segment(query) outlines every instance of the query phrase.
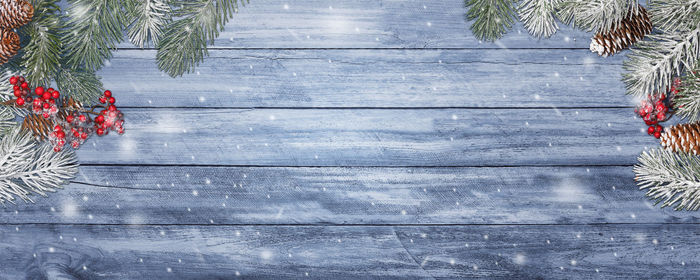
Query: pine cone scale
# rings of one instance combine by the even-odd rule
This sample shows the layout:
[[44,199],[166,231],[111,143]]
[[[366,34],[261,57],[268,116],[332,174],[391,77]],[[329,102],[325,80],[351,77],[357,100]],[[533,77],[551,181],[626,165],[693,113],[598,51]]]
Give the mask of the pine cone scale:
[[17,54],[20,48],[20,40],[18,34],[10,30],[4,30],[0,29],[0,64],[4,64],[12,57]]
[[630,11],[625,19],[624,19],[617,25],[615,29],[602,33],[598,33],[591,39],[590,50],[602,56],[614,55],[616,53],[630,46],[641,39],[652,31],[652,24],[645,9],[640,4],[637,11]]
[[690,124],[679,124],[671,127],[662,134],[660,140],[663,148],[676,152],[680,151],[697,155],[700,153],[700,123],[694,123]]

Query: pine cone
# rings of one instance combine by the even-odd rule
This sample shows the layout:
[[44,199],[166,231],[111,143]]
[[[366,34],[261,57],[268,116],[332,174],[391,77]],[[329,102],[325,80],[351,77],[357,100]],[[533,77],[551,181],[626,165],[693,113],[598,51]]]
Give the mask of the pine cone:
[[16,54],[20,48],[20,43],[19,36],[14,32],[8,29],[0,29],[0,65],[6,63],[10,58]]
[[616,53],[628,47],[641,39],[652,31],[652,24],[645,9],[640,4],[637,11],[629,11],[627,17],[618,24],[615,29],[608,31],[605,33],[598,33],[591,39],[590,50],[602,56],[614,55]]
[[22,129],[32,132],[34,136],[43,140],[48,138],[50,133],[52,132],[54,127],[54,123],[51,119],[47,119],[39,115],[33,114],[28,114],[25,118],[22,124]]
[[671,127],[664,132],[661,137],[661,146],[675,152],[681,151],[698,155],[700,152],[700,123],[694,123],[690,124],[678,124]]
[[0,0],[0,28],[6,29],[10,29],[19,27],[28,23],[33,18],[34,8],[28,1],[24,0]]

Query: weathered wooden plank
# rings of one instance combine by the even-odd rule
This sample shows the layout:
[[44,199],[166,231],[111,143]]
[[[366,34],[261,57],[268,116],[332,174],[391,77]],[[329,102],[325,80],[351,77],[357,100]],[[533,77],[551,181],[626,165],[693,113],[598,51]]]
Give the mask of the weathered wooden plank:
[[374,109],[345,110],[253,109],[125,109],[127,133],[123,136],[95,137],[77,152],[82,163],[114,164],[257,165],[290,166],[467,166],[528,165],[603,165],[632,164],[636,162],[636,157],[645,146],[657,146],[657,140],[639,131],[645,128],[643,122],[634,118],[632,109],[594,109],[580,110],[555,108],[523,110],[499,109],[384,110]]
[[[526,30],[519,24],[496,43],[482,43],[474,37],[469,29],[471,23],[465,21],[464,15],[466,10],[462,1],[399,1],[395,0],[383,1],[362,0],[350,1],[326,0],[296,1],[277,0],[269,1],[252,1],[237,13],[216,41],[214,47],[237,48],[584,48],[588,48],[591,34],[565,27],[551,38],[539,40],[528,35]],[[121,47],[133,47],[127,40]]]
[[115,92],[119,103],[124,106],[149,107],[195,106],[200,107],[552,107],[632,106],[631,99],[624,95],[624,84],[620,81],[622,56],[600,58],[586,50],[224,50],[212,51],[204,63],[197,68],[196,73],[173,79],[159,71],[154,60],[155,51],[121,50],[101,72],[105,86]]
[[23,225],[0,227],[0,255],[2,275],[8,279],[23,279],[41,274],[43,262],[68,263],[66,250],[71,250],[70,256],[91,255],[85,265],[78,259],[71,264],[84,279],[228,279],[236,276],[274,278],[299,278],[307,276],[318,279],[397,278],[469,278],[478,277],[507,279],[520,278],[528,279],[551,278],[563,279],[660,278],[679,279],[700,273],[700,258],[697,254],[700,225],[611,225],[589,226],[487,226],[447,227],[330,226],[305,227],[275,226],[96,226],[72,225]]
[[276,168],[216,167],[170,167],[84,166],[73,184],[47,198],[36,198],[36,204],[19,203],[15,206],[0,208],[0,222],[17,224],[32,223],[146,224],[519,224],[655,223],[697,223],[698,213],[655,208],[634,185],[631,167],[568,167],[460,168]]

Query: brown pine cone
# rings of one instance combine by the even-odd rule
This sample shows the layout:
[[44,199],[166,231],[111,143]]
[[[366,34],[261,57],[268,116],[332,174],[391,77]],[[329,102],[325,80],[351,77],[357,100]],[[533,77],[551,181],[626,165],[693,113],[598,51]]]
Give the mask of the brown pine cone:
[[33,16],[34,10],[33,6],[28,1],[24,0],[0,0],[0,28],[5,29],[10,29],[19,27],[26,24],[31,21]]
[[671,127],[664,132],[661,137],[661,146],[675,152],[681,151],[698,155],[700,152],[700,123],[694,123],[690,124],[678,124]]
[[652,31],[652,24],[645,9],[640,4],[637,11],[630,11],[625,19],[624,19],[617,25],[615,29],[602,33],[598,33],[591,39],[590,50],[602,56],[614,55],[616,53],[628,47],[641,39]]
[[18,35],[14,32],[8,29],[0,29],[0,65],[6,63],[10,58],[16,54],[20,48],[20,40]]

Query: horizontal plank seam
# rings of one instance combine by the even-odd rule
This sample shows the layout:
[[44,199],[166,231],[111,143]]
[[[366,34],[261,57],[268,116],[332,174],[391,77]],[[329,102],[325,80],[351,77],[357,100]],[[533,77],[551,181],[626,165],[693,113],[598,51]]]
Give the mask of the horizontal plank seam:
[[160,107],[148,106],[120,106],[120,108],[127,109],[210,109],[214,110],[219,109],[250,110],[264,109],[271,110],[356,110],[443,110],[458,109],[481,110],[532,110],[553,109],[568,110],[623,109],[631,109],[635,107],[631,106],[548,106],[516,107],[494,106],[485,107],[467,106],[441,106],[431,107],[427,106],[417,107],[367,107],[365,106],[359,107],[279,107],[269,106],[271,107],[252,107],[220,106],[164,106]]
[[530,165],[525,164],[519,165],[454,165],[432,166],[408,165],[389,165],[385,166],[377,165],[352,165],[348,166],[338,165],[254,165],[220,164],[155,164],[133,163],[129,164],[125,163],[82,163],[81,166],[106,167],[114,166],[115,167],[192,167],[223,168],[232,167],[271,168],[509,168],[532,167],[539,167],[543,168],[554,167],[630,167],[635,165],[633,164],[559,164],[545,165],[547,164],[537,165],[532,164]]
[[450,227],[473,226],[540,226],[618,226],[633,225],[648,226],[671,225],[700,225],[700,222],[685,223],[681,222],[657,223],[586,223],[575,224],[573,223],[565,224],[545,223],[539,224],[535,223],[509,224],[498,223],[494,224],[467,223],[463,224],[456,223],[442,224],[429,223],[425,224],[398,223],[396,224],[335,224],[329,223],[307,224],[233,224],[226,223],[220,224],[203,223],[201,224],[193,223],[171,224],[130,224],[108,223],[33,223],[0,223],[0,225],[5,226],[36,225],[59,225],[82,226],[194,226],[217,227],[256,226],[254,227]]

